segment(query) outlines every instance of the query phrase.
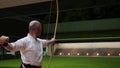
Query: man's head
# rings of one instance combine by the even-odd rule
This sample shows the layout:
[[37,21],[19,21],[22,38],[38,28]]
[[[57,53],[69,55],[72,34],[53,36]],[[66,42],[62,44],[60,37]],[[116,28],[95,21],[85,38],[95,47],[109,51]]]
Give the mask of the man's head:
[[35,20],[34,20],[30,22],[29,25],[29,32],[31,32],[35,34],[36,34],[36,35],[38,38],[41,34],[41,29],[42,31],[41,24],[39,21]]

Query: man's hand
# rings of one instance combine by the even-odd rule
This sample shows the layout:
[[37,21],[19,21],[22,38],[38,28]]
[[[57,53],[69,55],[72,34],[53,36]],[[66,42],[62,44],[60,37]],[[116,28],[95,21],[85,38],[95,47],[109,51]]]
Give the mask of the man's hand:
[[0,46],[2,46],[4,44],[9,42],[9,37],[5,36],[1,36],[0,39]]
[[54,44],[55,43],[55,39],[53,37],[51,40],[47,40],[47,44]]
[[1,36],[0,39],[0,46],[4,47],[6,50],[11,51],[14,49],[8,44],[9,41],[9,37],[5,36]]
[[53,38],[51,39],[52,43],[55,43],[55,38]]

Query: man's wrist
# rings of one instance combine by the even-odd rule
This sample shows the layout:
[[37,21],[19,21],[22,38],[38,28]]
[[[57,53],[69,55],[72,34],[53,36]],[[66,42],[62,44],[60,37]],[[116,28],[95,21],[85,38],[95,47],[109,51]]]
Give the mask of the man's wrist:
[[5,43],[1,46],[6,47],[8,46],[8,43]]

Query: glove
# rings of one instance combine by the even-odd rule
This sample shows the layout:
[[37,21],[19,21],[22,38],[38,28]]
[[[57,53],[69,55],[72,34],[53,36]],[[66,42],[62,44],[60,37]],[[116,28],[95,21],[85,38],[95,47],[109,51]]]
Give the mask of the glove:
[[9,37],[7,36],[1,36],[0,38],[0,42],[5,43],[9,42]]
[[8,45],[7,44],[9,41],[9,37],[5,36],[1,36],[0,39],[0,46],[4,45]]

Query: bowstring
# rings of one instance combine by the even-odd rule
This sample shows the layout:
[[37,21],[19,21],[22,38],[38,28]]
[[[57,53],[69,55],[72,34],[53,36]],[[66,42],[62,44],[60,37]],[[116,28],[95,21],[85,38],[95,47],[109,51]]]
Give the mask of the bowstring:
[[[52,8],[53,4],[52,0],[50,0],[50,5],[49,14],[47,27],[47,34],[46,39],[50,39],[49,38],[50,33],[49,35],[50,32],[50,26],[51,20]],[[51,67],[50,66],[51,61],[50,60],[51,58],[49,58],[48,63],[47,67],[48,66],[47,68]],[[51,50],[50,53],[51,54]],[[51,55],[49,56],[51,57]]]
[[49,30],[50,27],[51,20],[52,8],[52,0],[50,0],[50,5],[49,14],[48,21],[47,30],[47,34],[46,39],[50,38],[49,37],[50,28]]

